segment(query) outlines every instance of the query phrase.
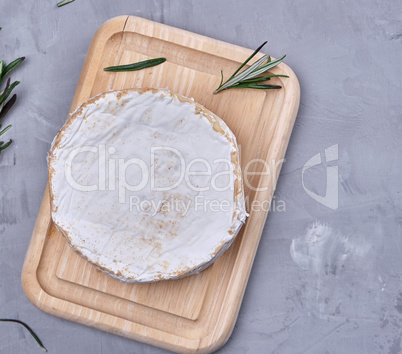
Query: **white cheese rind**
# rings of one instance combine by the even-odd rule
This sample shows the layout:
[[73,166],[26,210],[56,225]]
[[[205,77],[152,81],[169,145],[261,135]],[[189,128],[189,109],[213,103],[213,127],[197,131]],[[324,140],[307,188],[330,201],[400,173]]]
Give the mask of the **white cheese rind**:
[[[98,268],[119,280],[130,282],[145,282],[178,278],[196,273],[204,269],[215,260],[230,246],[246,217],[237,143],[234,135],[221,119],[192,100],[165,90],[133,89],[107,92],[93,98],[82,105],[72,114],[53,142],[48,158],[53,221],[75,251]],[[193,162],[192,171],[206,171],[205,162],[211,169],[211,175],[188,176],[172,190],[155,190],[155,187],[168,187],[175,183],[182,174],[182,166],[188,167],[194,159],[203,159],[204,163]],[[148,182],[138,192],[123,188],[121,172],[128,160],[134,158],[136,162],[126,168],[124,175],[128,184],[133,186],[141,183],[145,166],[149,173]],[[79,147],[86,147],[73,157],[71,161],[72,153]],[[154,168],[154,187],[150,182]],[[195,190],[189,186],[194,186],[208,190]],[[227,174],[228,167],[232,167],[233,173]],[[97,190],[89,190],[88,186],[96,186]],[[84,186],[84,190],[77,190],[77,185]],[[154,159],[150,154],[154,147]],[[146,210],[145,200],[150,209]],[[113,178],[113,165],[116,173]]]

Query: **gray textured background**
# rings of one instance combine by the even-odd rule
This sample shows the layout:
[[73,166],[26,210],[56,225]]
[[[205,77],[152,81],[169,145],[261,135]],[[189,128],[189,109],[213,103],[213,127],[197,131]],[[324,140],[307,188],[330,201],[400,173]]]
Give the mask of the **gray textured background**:
[[[402,88],[402,1],[351,0],[337,1],[234,1],[144,1],[78,0],[62,8],[56,8],[56,0],[38,1],[0,0],[1,30],[0,35],[1,59],[11,60],[24,54],[28,60],[12,76],[20,81],[17,104],[6,120],[14,125],[7,135],[16,141],[0,158],[0,278],[0,317],[18,318],[27,322],[33,327],[51,353],[163,353],[159,349],[53,317],[38,310],[25,297],[20,284],[21,269],[46,182],[47,174],[45,157],[52,139],[65,120],[90,41],[97,28],[106,20],[117,15],[136,15],[253,49],[265,40],[270,41],[265,51],[277,57],[283,53],[288,55],[286,62],[296,72],[301,84],[301,105],[276,193],[276,199],[286,202],[286,212],[275,211],[269,214],[235,330],[221,353],[401,353],[402,317],[402,185],[401,181],[402,143]],[[338,143],[339,156],[339,209],[334,211],[316,202],[302,189],[301,170],[307,159]],[[16,325],[0,323],[0,353],[41,353],[40,349],[26,331]],[[306,187],[318,194],[325,195],[325,166],[305,172]]]

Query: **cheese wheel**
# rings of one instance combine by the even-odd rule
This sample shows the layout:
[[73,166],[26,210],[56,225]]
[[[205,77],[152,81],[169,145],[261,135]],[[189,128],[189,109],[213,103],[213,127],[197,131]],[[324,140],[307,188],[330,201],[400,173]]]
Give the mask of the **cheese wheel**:
[[52,220],[73,250],[97,268],[121,281],[130,282],[148,282],[179,278],[200,272],[213,262],[230,246],[246,218],[244,195],[237,143],[234,135],[223,120],[193,100],[174,93],[166,89],[129,89],[102,93],[82,104],[68,119],[53,141],[48,157],[49,179]]

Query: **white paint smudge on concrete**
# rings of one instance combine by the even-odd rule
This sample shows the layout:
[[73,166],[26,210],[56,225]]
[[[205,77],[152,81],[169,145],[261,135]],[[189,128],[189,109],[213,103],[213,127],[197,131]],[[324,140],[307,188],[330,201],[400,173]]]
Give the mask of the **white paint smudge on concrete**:
[[317,221],[308,226],[303,236],[293,239],[290,246],[290,254],[293,260],[300,268],[299,276],[300,286],[295,289],[297,301],[302,310],[321,318],[333,317],[350,318],[378,319],[383,310],[379,304],[384,303],[382,297],[391,299],[394,295],[385,291],[381,292],[385,285],[381,275],[381,271],[378,266],[378,254],[382,252],[384,239],[382,229],[366,229],[364,225],[358,234],[353,232],[344,225],[342,230],[350,230],[342,232],[325,223]]
[[343,235],[338,234],[328,225],[316,222],[309,226],[306,233],[303,237],[292,240],[290,251],[291,257],[296,264],[304,270],[310,271],[317,275],[330,272],[335,275],[337,270],[344,262],[353,250],[348,237]]
[[369,256],[373,247],[373,240],[368,234],[366,238],[358,237],[353,237],[340,233],[327,224],[317,221],[308,227],[304,236],[292,240],[290,249],[290,253],[293,260],[299,267],[316,275],[329,275],[327,274],[337,275],[341,269],[345,267],[345,264],[357,263],[358,268],[363,272],[370,267],[371,262],[363,262],[364,259]]

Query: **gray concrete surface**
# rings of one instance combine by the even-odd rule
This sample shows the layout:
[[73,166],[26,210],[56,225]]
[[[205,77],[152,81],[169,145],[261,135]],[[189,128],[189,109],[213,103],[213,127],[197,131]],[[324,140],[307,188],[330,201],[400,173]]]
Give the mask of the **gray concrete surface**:
[[[0,158],[0,280],[0,317],[18,318],[27,322],[33,327],[51,353],[163,353],[159,349],[53,317],[38,310],[25,297],[20,284],[21,269],[45,186],[47,173],[45,157],[52,139],[65,120],[89,44],[96,29],[108,18],[125,14],[136,15],[254,49],[265,40],[270,41],[265,51],[275,56],[287,53],[286,61],[298,75],[302,92],[300,109],[276,193],[276,200],[286,203],[286,211],[274,211],[269,215],[236,326],[233,334],[221,353],[400,353],[402,328],[402,142],[402,3],[398,1],[351,0],[333,1],[235,1],[231,0],[213,1],[134,1],[80,0],[61,8],[56,7],[57,0],[38,1],[2,0],[0,4],[1,21],[0,44],[1,58],[8,60],[24,55],[28,59],[12,77],[20,80],[17,104],[6,120],[14,125],[8,135],[16,141]],[[338,166],[339,208],[333,210],[319,203],[307,194],[302,184],[302,167],[312,157],[337,143],[339,159],[327,165]],[[15,325],[0,323],[0,353],[38,353],[42,352],[26,331]],[[324,196],[327,170],[323,164],[304,172],[305,189]]]

